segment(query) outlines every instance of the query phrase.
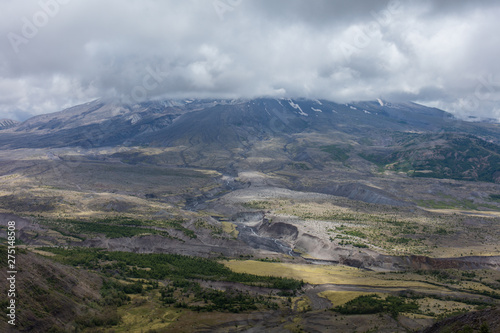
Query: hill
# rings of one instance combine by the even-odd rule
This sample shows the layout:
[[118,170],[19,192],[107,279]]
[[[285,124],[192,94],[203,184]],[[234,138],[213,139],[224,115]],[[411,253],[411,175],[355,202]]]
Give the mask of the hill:
[[[5,320],[5,315],[0,322],[0,331],[5,332],[54,332],[73,331],[77,327],[91,327],[100,322],[110,324],[117,320],[116,309],[103,303],[100,291],[104,280],[98,275],[57,263],[31,252],[18,250],[17,257],[17,264],[20,269],[16,277],[17,302],[16,321],[16,327],[15,331]],[[2,256],[0,263],[0,277],[4,282],[7,277],[7,263],[6,256]],[[4,310],[7,306],[7,298],[2,296],[1,306]],[[2,284],[2,295],[7,295],[6,284]],[[0,245],[1,253],[7,253],[6,246]]]

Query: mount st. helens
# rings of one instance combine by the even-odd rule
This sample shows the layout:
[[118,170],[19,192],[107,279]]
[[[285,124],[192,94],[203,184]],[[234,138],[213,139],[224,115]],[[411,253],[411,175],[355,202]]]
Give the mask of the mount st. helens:
[[[20,124],[11,124],[1,132],[0,147],[4,149],[77,147],[84,148],[115,147],[179,147],[178,151],[149,158],[165,159],[170,164],[208,167],[218,169],[245,167],[264,145],[271,145],[274,162],[269,159],[255,166],[260,170],[280,168],[286,162],[321,171],[328,162],[343,162],[361,156],[364,161],[352,165],[373,163],[382,168],[404,172],[416,176],[500,182],[498,167],[500,163],[499,124],[464,122],[441,110],[412,103],[366,102],[339,104],[322,100],[257,99],[252,100],[170,100],[127,105],[99,100],[56,113],[34,117]],[[140,152],[131,156],[134,161],[142,161]]]
[[[390,332],[414,330],[430,326],[437,318],[496,304],[499,293],[500,191],[500,124],[462,121],[441,110],[412,103],[392,103],[382,100],[341,104],[323,100],[261,98],[250,100],[164,100],[125,105],[115,101],[98,100],[52,114],[37,116],[20,123],[6,121],[0,122],[0,218],[0,243],[5,236],[4,220],[18,219],[18,240],[31,256],[43,255],[58,262],[61,273],[69,265],[90,270],[103,279],[101,296],[92,295],[100,307],[111,306],[113,315],[104,321],[89,310],[77,312],[85,317],[74,322],[65,317],[60,327],[85,329],[86,325],[109,325],[118,331],[140,327],[158,331],[195,326],[191,331],[262,328],[280,331],[303,328],[322,331],[326,325],[333,329],[374,330],[371,320]],[[405,298],[415,312],[393,316],[364,315],[339,317],[326,309],[345,304],[347,310],[351,299],[372,293]],[[220,273],[208,276],[152,261],[151,253],[161,254],[179,265],[198,261]],[[268,275],[305,281],[302,291],[271,288]],[[221,309],[216,300],[223,296],[239,314],[234,316]],[[245,296],[261,302],[250,311]],[[38,316],[37,326],[56,325]],[[108,305],[110,291],[121,302]],[[203,311],[216,311],[220,317],[215,321]],[[216,297],[202,305],[197,297]],[[146,288],[139,288],[136,278],[144,279]],[[145,309],[153,306],[158,310],[145,316]],[[40,280],[41,289],[51,281]],[[179,298],[175,306],[167,303]],[[62,277],[55,287],[65,283]]]

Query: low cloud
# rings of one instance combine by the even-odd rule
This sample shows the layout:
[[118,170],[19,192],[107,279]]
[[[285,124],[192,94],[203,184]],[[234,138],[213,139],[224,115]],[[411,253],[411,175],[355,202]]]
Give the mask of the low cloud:
[[278,96],[324,98],[341,102],[382,98],[394,100],[411,100],[440,107],[461,116],[471,115],[500,118],[500,64],[497,60],[500,49],[497,18],[500,13],[498,1],[378,1],[279,0],[269,1],[257,0],[109,1],[41,0],[37,2],[1,1],[0,47],[0,116],[23,120],[29,115],[51,112],[100,97],[116,97],[132,101],[154,98]]

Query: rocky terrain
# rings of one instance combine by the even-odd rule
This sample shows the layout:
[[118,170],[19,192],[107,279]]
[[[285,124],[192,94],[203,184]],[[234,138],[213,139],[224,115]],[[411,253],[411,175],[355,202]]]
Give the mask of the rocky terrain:
[[491,309],[464,314],[447,319],[435,324],[431,327],[422,331],[424,333],[434,333],[454,331],[466,329],[487,332],[496,332],[500,331],[500,309],[496,308],[497,309]]
[[[159,294],[179,277],[143,277],[149,289],[129,302],[114,307],[121,319],[120,326],[131,328],[146,306],[162,309],[162,320],[150,316],[151,330],[174,331],[194,314],[201,321],[190,331],[250,331],[257,329],[284,331],[321,331],[321,327],[337,328],[350,325],[353,331],[374,330],[372,323],[379,315],[384,319],[378,331],[392,332],[424,329],[443,317],[497,305],[500,276],[500,129],[499,124],[459,121],[444,111],[411,103],[367,102],[340,104],[323,100],[261,99],[247,100],[168,100],[126,105],[113,101],[99,100],[52,114],[34,117],[22,123],[0,122],[0,240],[6,237],[6,222],[13,219],[17,222],[19,246],[25,250],[24,258],[52,263],[54,250],[59,261],[53,269],[73,274],[83,266],[66,262],[66,251],[80,248],[89,279],[109,277],[125,285],[155,269],[101,259],[89,259],[97,248],[116,253],[182,255],[216,261],[239,273],[295,278],[307,284],[299,291],[264,290],[244,283],[218,280],[207,283],[189,276],[188,281],[209,290],[249,292],[260,296],[271,294],[276,305],[266,305],[237,316],[217,309],[217,322],[211,322],[198,308],[196,288],[183,294],[176,288],[175,296],[184,301],[175,308],[166,306]],[[394,315],[388,312],[343,315],[337,307],[371,293],[417,303],[419,310]],[[36,325],[41,332],[52,324],[65,329],[74,324],[63,314],[59,323],[45,320]],[[56,289],[66,285],[65,278],[55,279]],[[32,269],[26,279],[43,273]],[[68,291],[72,301],[83,295]],[[84,296],[98,300],[102,295]],[[50,288],[41,280],[41,289]]]
[[[73,331],[75,322],[88,318],[109,316],[110,320],[114,313],[98,313],[108,310],[98,305],[101,298],[99,291],[102,285],[102,278],[95,274],[56,263],[35,253],[27,251],[19,251],[17,258],[19,267],[23,269],[17,276],[16,283],[18,306],[17,317],[18,329],[12,329],[5,320],[0,320],[0,328],[1,332],[32,331],[37,332],[60,331]],[[0,278],[5,281],[8,277],[6,269],[2,269],[0,273]],[[6,285],[2,284],[2,294],[6,295]],[[2,257],[1,267],[6,268],[6,262]],[[7,304],[2,300],[2,307]],[[2,246],[2,250],[6,249]]]

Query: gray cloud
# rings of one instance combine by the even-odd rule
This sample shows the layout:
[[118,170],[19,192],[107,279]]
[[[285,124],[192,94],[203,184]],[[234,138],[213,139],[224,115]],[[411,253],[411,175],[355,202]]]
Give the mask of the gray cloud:
[[37,2],[4,1],[0,3],[0,91],[0,117],[23,119],[28,115],[51,112],[99,97],[118,97],[132,101],[148,98],[288,96],[332,99],[340,102],[381,98],[402,100],[407,99],[444,108],[461,116],[472,115],[500,118],[500,64],[497,60],[500,49],[497,18],[500,13],[498,1],[376,0],[353,1],[327,0],[208,0],[158,1],[41,0]]

